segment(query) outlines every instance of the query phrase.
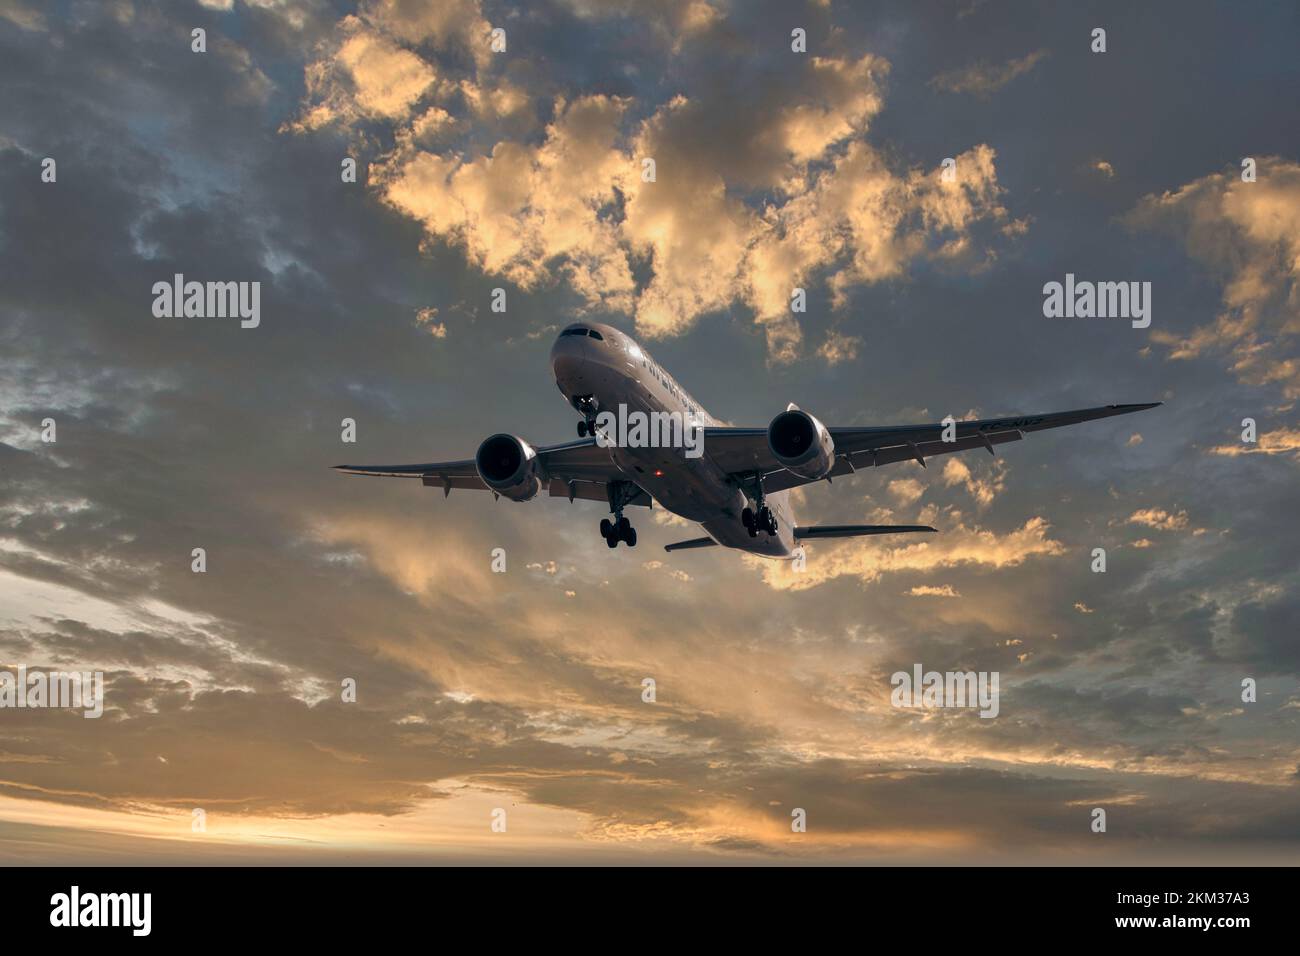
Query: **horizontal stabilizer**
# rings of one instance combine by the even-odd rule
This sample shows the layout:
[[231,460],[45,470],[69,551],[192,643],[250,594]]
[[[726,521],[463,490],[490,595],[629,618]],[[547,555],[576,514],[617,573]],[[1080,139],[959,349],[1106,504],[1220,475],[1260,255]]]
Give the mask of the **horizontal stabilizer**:
[[824,525],[821,526],[795,527],[794,532],[795,539],[831,538],[850,537],[868,535],[916,532],[937,532],[936,528],[919,525]]
[[671,552],[674,551],[701,548],[715,546],[717,542],[709,537],[703,537],[670,544],[665,546],[665,551]]

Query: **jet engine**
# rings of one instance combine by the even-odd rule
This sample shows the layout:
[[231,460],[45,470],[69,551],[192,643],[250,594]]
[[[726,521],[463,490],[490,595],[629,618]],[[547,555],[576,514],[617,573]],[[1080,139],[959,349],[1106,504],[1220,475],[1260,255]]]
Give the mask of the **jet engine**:
[[537,472],[537,459],[535,450],[524,440],[516,436],[502,433],[491,436],[483,441],[476,452],[475,465],[481,479],[492,490],[514,501],[527,501],[537,495],[541,488],[542,481]]
[[774,418],[768,426],[768,444],[773,455],[784,468],[796,475],[811,480],[823,479],[834,467],[835,457],[833,440],[824,425],[812,415],[792,405]]

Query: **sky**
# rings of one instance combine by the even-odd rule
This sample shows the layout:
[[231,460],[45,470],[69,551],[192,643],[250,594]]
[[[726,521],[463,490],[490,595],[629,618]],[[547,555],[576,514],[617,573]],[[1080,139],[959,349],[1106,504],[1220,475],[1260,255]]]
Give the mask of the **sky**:
[[[27,863],[1295,863],[1300,845],[1300,66],[1294,54],[1300,11],[1288,4],[779,3],[678,0],[85,2],[0,1],[0,665],[104,672],[103,717],[62,709],[0,709],[0,862]],[[609,323],[635,336],[713,416],[760,427],[792,400],[830,425],[892,425],[1160,400],[1158,409],[1030,436],[999,451],[893,464],[794,492],[800,523],[927,523],[938,535],[814,542],[803,568],[716,549],[667,554],[661,546],[699,533],[661,508],[636,513],[639,546],[609,551],[597,530],[602,506],[543,497],[524,503],[331,472],[331,464],[462,459],[499,430],[542,444],[572,439],[577,419],[552,381],[547,354],[559,329],[578,318]],[[1000,712],[892,706],[890,674],[914,667],[1000,674]],[[260,322],[155,315],[153,285],[179,274],[201,281],[260,282]],[[1045,316],[1044,285],[1067,279],[1151,283],[1151,322]]]

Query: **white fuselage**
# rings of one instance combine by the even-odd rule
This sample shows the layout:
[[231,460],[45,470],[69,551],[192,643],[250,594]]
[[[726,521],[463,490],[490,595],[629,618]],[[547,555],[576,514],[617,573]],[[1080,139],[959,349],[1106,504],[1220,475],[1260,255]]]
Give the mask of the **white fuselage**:
[[[772,536],[762,531],[752,538],[742,523],[741,511],[752,504],[736,482],[712,461],[705,438],[702,456],[689,458],[682,447],[633,447],[615,444],[607,449],[613,462],[631,480],[668,511],[701,525],[718,544],[773,558],[790,558],[794,551],[794,523],[787,491],[768,494],[765,502],[777,517],[778,533]],[[630,337],[606,324],[582,323],[564,331],[553,346],[550,359],[558,388],[576,409],[582,399],[590,399],[596,409],[617,413],[622,405],[631,413],[677,413],[704,426],[720,424]],[[569,332],[578,328],[594,330],[600,338]]]

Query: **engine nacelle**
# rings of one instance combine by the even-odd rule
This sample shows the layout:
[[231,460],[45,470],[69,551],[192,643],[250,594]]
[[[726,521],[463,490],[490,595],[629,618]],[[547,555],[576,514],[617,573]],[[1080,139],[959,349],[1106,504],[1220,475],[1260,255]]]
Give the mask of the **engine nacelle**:
[[776,416],[771,422],[768,429],[768,445],[773,455],[782,466],[794,474],[810,480],[816,480],[824,477],[832,470],[835,460],[834,443],[825,426],[813,416],[791,405],[788,410]]
[[502,433],[491,436],[483,441],[476,452],[475,465],[480,478],[492,490],[514,501],[526,501],[537,495],[541,488],[541,479],[537,472],[537,459],[535,450],[526,442],[516,436]]

